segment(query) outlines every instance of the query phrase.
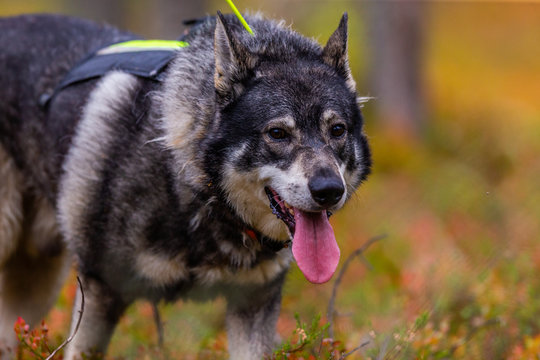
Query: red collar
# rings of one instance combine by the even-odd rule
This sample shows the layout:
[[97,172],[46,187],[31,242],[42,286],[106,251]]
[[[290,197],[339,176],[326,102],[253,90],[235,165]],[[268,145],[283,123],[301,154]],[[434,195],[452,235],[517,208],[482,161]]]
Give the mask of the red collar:
[[266,237],[259,232],[251,228],[246,227],[243,232],[249,237],[253,240],[258,242],[264,247],[266,247],[276,252],[284,248],[288,248],[291,242],[290,240],[286,241],[287,242],[277,241]]

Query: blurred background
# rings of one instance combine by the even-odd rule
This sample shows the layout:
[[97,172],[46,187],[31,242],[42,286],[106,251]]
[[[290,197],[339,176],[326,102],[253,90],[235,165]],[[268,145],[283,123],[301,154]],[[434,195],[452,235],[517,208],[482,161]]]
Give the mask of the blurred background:
[[[333,322],[337,347],[348,352],[363,344],[349,359],[540,359],[540,3],[532,1],[457,1],[235,0],[240,11],[260,11],[270,17],[285,19],[294,29],[324,44],[346,10],[349,15],[349,58],[359,95],[372,97],[363,110],[374,156],[374,172],[343,211],[332,218],[344,259],[372,237],[386,234],[385,238],[372,244],[346,271],[336,294]],[[111,356],[127,358],[160,358],[203,359],[226,358],[226,336],[224,331],[223,300],[207,304],[185,303],[159,306],[165,321],[165,350],[159,350],[150,305],[140,302],[131,308],[117,330],[111,346]],[[59,12],[110,23],[151,38],[177,38],[184,30],[181,20],[230,11],[224,0],[145,0],[40,0],[14,1],[0,0],[0,16],[32,12]],[[284,339],[289,338],[297,326],[293,313],[307,323],[321,313],[321,325],[330,320],[326,313],[334,281],[318,287],[307,282],[294,264],[284,290],[283,310],[277,328]],[[73,276],[47,320],[52,335],[59,343],[67,334],[75,283]],[[317,359],[317,350],[310,352]]]

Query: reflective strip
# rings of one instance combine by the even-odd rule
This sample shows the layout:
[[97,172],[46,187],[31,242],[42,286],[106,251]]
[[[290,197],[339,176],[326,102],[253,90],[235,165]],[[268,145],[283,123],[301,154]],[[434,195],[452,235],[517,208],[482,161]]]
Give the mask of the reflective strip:
[[145,51],[160,50],[170,50],[172,51],[182,47],[186,47],[190,45],[186,42],[182,41],[170,40],[132,40],[111,45],[98,51],[96,55],[101,55],[118,53],[129,52]]
[[108,47],[127,47],[148,48],[170,48],[185,47],[189,45],[187,42],[174,40],[133,40],[124,42],[114,44]]

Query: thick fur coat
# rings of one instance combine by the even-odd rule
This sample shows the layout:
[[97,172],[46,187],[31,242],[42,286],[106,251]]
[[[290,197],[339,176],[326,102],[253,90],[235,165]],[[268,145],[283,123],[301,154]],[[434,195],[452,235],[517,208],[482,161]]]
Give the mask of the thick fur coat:
[[84,353],[104,353],[117,321],[129,304],[138,299],[159,300],[226,298],[229,347],[232,359],[259,359],[273,348],[283,280],[293,256],[308,280],[318,283],[329,280],[340,256],[327,216],[342,207],[369,172],[371,162],[357,95],[347,60],[347,15],[324,48],[278,23],[255,16],[247,18],[255,34],[251,37],[234,17],[220,15],[195,26],[184,39],[190,46],[179,49],[160,82],[139,78],[121,71],[113,71],[100,78],[78,83],[58,92],[45,107],[39,104],[40,96],[51,93],[68,71],[86,56],[105,45],[137,38],[132,34],[81,20],[57,16],[28,16],[0,19],[0,226],[0,349],[5,355],[14,349],[13,323],[19,315],[34,324],[50,309],[74,255],[83,284],[86,305],[79,331],[67,350],[66,359],[73,359]]

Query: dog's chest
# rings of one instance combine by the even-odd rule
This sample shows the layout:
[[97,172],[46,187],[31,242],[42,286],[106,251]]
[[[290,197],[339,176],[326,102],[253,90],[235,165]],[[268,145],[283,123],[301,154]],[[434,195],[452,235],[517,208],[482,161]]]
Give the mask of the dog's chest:
[[230,227],[231,223],[215,221],[211,224],[203,225],[186,241],[181,241],[184,245],[173,250],[169,247],[157,252],[150,248],[137,252],[133,265],[138,276],[153,288],[160,288],[165,290],[164,298],[191,297],[213,297],[222,289],[232,285],[243,286],[260,285],[270,282],[287,270],[292,258],[290,248],[284,247],[264,237],[256,236],[250,231],[234,229]]

